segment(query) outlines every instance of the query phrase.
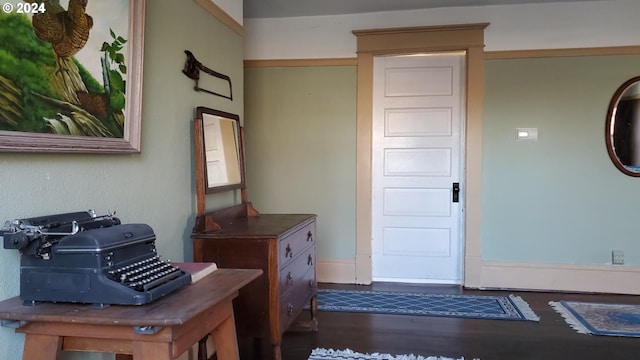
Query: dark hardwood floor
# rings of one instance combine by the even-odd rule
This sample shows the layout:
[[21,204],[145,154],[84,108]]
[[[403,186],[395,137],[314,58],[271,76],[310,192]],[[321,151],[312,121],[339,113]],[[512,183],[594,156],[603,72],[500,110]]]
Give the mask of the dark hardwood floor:
[[[397,354],[413,354],[425,356],[445,356],[455,358],[490,360],[540,360],[605,360],[640,359],[640,338],[629,338],[587,335],[577,333],[567,325],[563,318],[548,305],[549,301],[565,300],[635,304],[640,304],[640,296],[599,294],[556,293],[465,290],[458,286],[378,283],[371,286],[320,284],[322,288],[360,289],[465,294],[503,295],[514,294],[522,297],[540,318],[540,322],[444,318],[432,317],[351,313],[318,312],[319,332],[289,331],[284,335],[282,347],[283,360],[306,360],[312,349],[318,347],[340,349],[350,348],[355,351],[368,353],[375,352]],[[243,357],[258,358],[262,357],[246,355],[252,352],[245,348]],[[308,318],[308,313],[304,313],[300,319]]]

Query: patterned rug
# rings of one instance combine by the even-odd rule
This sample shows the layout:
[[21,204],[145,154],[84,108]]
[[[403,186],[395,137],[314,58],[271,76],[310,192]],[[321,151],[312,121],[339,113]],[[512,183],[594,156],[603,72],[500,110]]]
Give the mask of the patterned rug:
[[565,320],[571,327],[579,333],[610,336],[633,337],[640,337],[640,305],[631,305],[566,301],[548,302]]
[[386,314],[415,315],[444,317],[513,320],[539,321],[539,318],[522,298],[513,295],[505,296],[459,295],[398,292],[320,289],[319,288],[317,301],[319,310],[323,311],[346,312],[356,312]]
[[[411,354],[412,355],[395,355],[375,353],[371,354],[365,354],[352,351],[348,349],[344,350],[339,350],[316,348],[312,352],[308,360],[344,360],[348,359],[357,360],[421,360],[455,360],[451,358],[434,356],[425,357]],[[464,360],[464,358],[459,358],[459,360]]]

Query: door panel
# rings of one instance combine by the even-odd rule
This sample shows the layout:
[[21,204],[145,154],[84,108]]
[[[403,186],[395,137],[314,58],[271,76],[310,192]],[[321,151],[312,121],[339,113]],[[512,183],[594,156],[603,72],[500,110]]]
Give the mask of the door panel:
[[[450,216],[449,195],[449,191],[442,189],[391,188],[385,188],[383,194],[384,206],[384,210],[383,214],[388,217],[397,216]],[[395,220],[401,221],[399,218]]]
[[[384,247],[385,254],[412,256],[417,254],[423,256],[450,256],[450,250],[449,244],[450,240],[450,229],[424,228],[411,228],[389,227],[384,229],[384,236],[385,240]],[[430,238],[429,246],[425,246],[424,238]]]
[[462,202],[452,202],[452,184],[456,182],[464,186],[461,169],[462,159],[462,138],[464,119],[464,54],[449,55],[432,56],[395,56],[374,58],[372,204],[372,260],[374,281],[431,282],[458,283],[462,282],[463,244],[461,234]]
[[386,137],[401,136],[450,136],[452,133],[452,128],[451,119],[452,121],[451,109],[447,108],[414,108],[412,109],[386,109],[387,113],[385,117],[386,123],[384,128]]
[[408,66],[395,68],[390,68],[386,71],[385,96],[391,97],[396,96],[427,96],[452,95],[452,86],[451,82],[452,76],[452,69],[449,67],[444,67],[434,66],[424,67],[419,64],[415,67]]
[[449,176],[451,172],[451,150],[447,148],[431,148],[429,149],[385,149],[384,154],[384,176]]

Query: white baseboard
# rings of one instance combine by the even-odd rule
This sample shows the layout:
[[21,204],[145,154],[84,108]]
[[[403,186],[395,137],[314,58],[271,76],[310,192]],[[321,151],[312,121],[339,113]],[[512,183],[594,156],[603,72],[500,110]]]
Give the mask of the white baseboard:
[[585,292],[627,294],[640,295],[640,266],[590,265],[539,264],[490,262],[484,261],[481,265],[481,276],[479,288],[490,289],[541,290],[571,292]]
[[317,281],[327,283],[354,284],[356,278],[355,261],[351,259],[321,259],[317,261],[316,273],[317,271]]
[[[472,288],[485,289],[500,289],[542,291],[605,293],[640,295],[640,266],[588,265],[541,264],[479,261],[479,271],[474,273],[474,278],[472,282],[465,281],[465,286]],[[320,259],[317,263],[317,282],[349,284],[356,284],[356,278],[355,261],[351,259]]]

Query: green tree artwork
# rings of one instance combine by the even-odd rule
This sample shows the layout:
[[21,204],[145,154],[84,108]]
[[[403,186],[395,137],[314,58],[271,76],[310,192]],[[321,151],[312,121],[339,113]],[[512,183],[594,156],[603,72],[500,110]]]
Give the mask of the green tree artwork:
[[13,12],[0,12],[0,131],[11,131],[97,137],[122,138],[124,131],[124,119],[126,79],[126,59],[122,50],[127,40],[109,28],[112,41],[103,43],[102,49],[96,49],[96,60],[102,68],[102,79],[98,79],[75,56],[86,44],[95,21],[85,10],[86,1],[70,0],[66,9],[57,1],[44,1],[45,11],[29,14]]

